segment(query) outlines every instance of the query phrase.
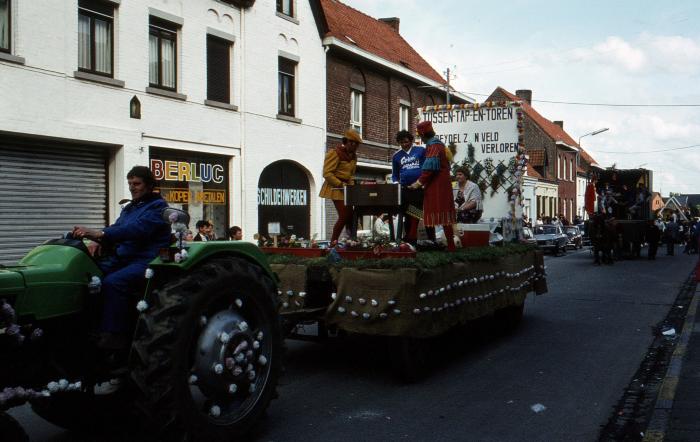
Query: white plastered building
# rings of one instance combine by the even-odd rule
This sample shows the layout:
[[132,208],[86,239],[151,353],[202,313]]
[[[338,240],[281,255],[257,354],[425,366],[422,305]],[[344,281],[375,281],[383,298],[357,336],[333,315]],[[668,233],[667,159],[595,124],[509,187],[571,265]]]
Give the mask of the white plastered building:
[[[242,226],[245,239],[252,239],[262,223],[280,222],[283,230],[305,236],[322,230],[321,209],[317,196],[325,142],[325,56],[314,14],[314,2],[258,0],[145,0],[141,1],[97,0],[0,0],[0,213],[0,246],[4,251],[1,262],[14,262],[32,247],[79,224],[100,227],[115,221],[120,211],[119,201],[129,198],[125,175],[135,165],[150,165],[157,173],[159,190],[172,206],[187,208],[193,218],[213,220],[219,238],[231,224]],[[17,225],[23,225],[23,235],[17,235]]]

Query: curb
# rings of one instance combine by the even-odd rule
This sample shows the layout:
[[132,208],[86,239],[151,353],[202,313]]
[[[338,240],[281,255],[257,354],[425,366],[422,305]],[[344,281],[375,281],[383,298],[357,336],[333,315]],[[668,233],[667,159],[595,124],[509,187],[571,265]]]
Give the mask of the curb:
[[659,389],[653,413],[650,421],[642,441],[647,442],[663,442],[668,428],[672,409],[682,367],[688,344],[695,325],[695,320],[700,294],[700,284],[696,289],[692,299],[683,325],[683,329],[676,347],[670,360],[666,374]]

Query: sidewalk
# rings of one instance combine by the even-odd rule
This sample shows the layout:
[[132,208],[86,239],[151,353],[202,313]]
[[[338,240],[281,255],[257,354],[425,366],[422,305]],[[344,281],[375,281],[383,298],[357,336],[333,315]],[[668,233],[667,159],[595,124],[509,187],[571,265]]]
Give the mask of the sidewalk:
[[700,297],[700,284],[699,284],[689,308],[680,338],[672,357],[665,377],[658,395],[653,416],[643,439],[644,441],[689,442],[695,442],[700,441],[700,315],[697,314]]

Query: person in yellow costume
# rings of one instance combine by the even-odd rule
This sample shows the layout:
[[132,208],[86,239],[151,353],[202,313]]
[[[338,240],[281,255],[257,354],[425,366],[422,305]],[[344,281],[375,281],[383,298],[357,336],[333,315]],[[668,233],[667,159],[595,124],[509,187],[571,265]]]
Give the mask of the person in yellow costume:
[[357,130],[349,129],[345,133],[342,139],[342,143],[334,149],[327,152],[324,161],[323,172],[324,182],[319,193],[320,197],[332,200],[338,214],[338,219],[333,228],[331,239],[331,244],[336,243],[344,227],[351,229],[353,214],[353,209],[344,205],[344,198],[343,187],[347,185],[353,185],[357,161],[356,150],[363,140]]

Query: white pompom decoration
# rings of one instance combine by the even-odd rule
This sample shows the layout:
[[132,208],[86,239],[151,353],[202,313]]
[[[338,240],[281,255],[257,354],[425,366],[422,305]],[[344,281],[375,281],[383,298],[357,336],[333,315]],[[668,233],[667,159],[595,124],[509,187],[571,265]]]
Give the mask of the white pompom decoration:
[[147,302],[144,300],[142,300],[138,302],[136,307],[138,311],[142,313],[146,311],[147,310],[149,306]]

